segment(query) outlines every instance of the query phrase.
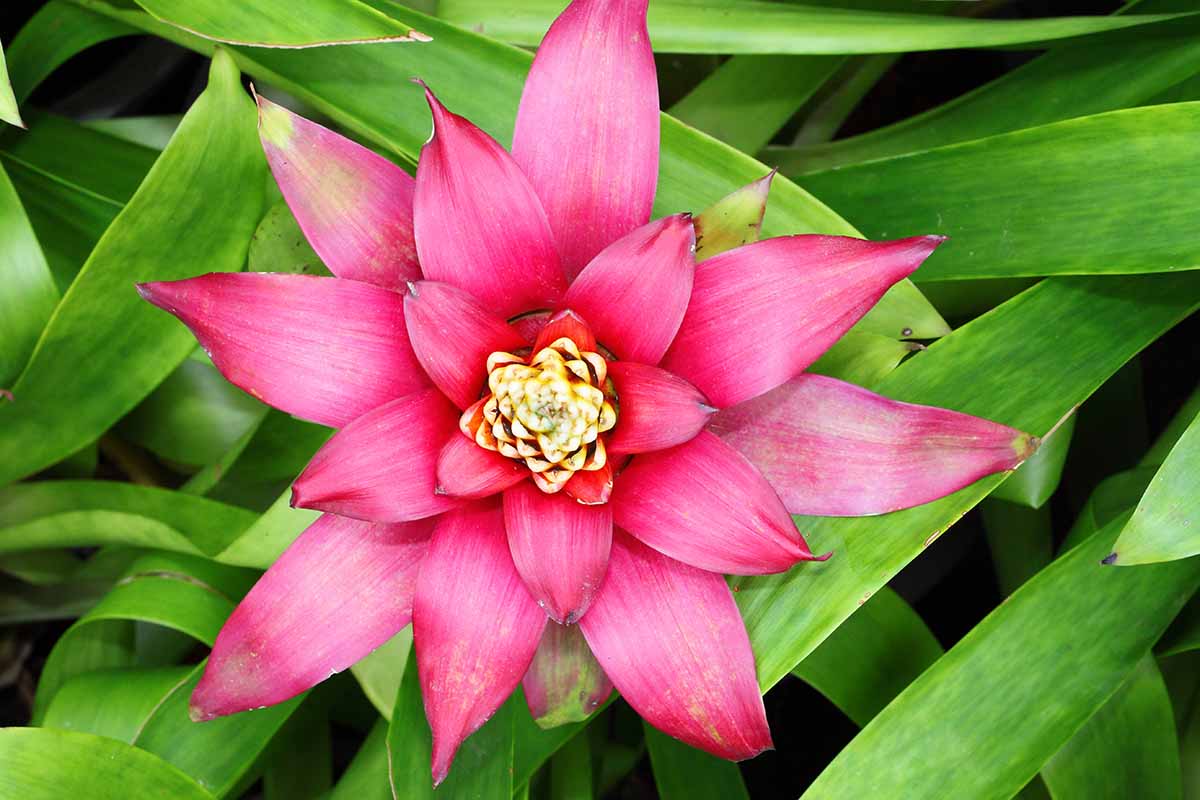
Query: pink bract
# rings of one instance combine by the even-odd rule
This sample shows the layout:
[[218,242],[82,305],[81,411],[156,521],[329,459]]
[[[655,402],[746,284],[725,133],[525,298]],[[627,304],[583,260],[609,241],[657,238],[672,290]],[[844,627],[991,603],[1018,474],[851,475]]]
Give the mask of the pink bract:
[[650,221],[658,167],[659,110],[643,0],[575,0],[552,26],[534,60],[518,113],[512,156],[471,122],[450,112],[425,88],[435,124],[414,178],[361,146],[260,98],[260,131],[270,167],[302,229],[336,277],[260,274],[211,275],[138,287],[146,298],[187,323],[229,381],[284,411],[339,429],[294,483],[293,505],[326,511],[285,553],[241,603],[222,630],[191,704],[198,720],[284,701],[361,658],[411,621],[426,713],[433,733],[433,781],[443,780],[462,741],[485,722],[523,679],[534,716],[545,725],[581,719],[615,688],[647,721],[673,736],[723,758],[746,759],[771,746],[749,638],[722,573],[763,575],[816,559],[790,514],[871,515],[928,502],[990,473],[1014,468],[1031,453],[1035,441],[1013,428],[948,410],[900,403],[840,381],[804,374],[804,370],[942,242],[936,235],[884,242],[815,235],[777,237],[731,249],[695,264],[695,224],[688,213]]

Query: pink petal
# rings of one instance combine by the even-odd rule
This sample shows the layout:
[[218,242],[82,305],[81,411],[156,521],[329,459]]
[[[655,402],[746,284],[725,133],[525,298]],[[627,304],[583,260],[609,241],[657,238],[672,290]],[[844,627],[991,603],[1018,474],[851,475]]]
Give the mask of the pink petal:
[[720,575],[691,567],[655,552],[619,530],[615,532],[608,576],[590,611],[579,624],[594,654],[623,697],[647,721],[669,735],[719,757],[736,760],[750,758],[772,746],[748,636],[728,586]]
[[592,653],[578,625],[547,624],[532,662],[522,682],[527,704],[534,721],[543,729],[586,720],[612,694],[612,684]]
[[765,240],[722,253],[697,265],[694,289],[686,316],[662,366],[692,381],[717,407],[727,407],[766,392],[802,372],[869,310],[890,286],[912,273],[945,238],[931,236],[876,243],[847,237],[800,235]]
[[612,379],[620,406],[617,423],[607,443],[609,453],[638,453],[668,448],[689,441],[708,423],[715,408],[709,406],[701,393],[687,381],[659,368],[633,362],[617,361],[609,364],[608,375]]
[[554,313],[546,319],[543,325],[538,331],[534,340],[533,351],[535,353],[548,346],[558,339],[563,337],[570,338],[581,350],[595,352],[597,348],[596,339],[589,325],[572,310],[568,309]]
[[605,246],[649,220],[658,175],[659,109],[655,67],[645,20],[647,0],[576,0],[559,16],[542,41],[525,84],[514,131],[513,156],[530,180],[547,211],[566,273],[573,278]]
[[768,393],[716,415],[711,430],[746,455],[771,482],[790,511],[800,514],[846,516],[884,513],[929,502],[959,489],[991,473],[1015,468],[1031,454],[1036,444],[1029,435],[998,423],[945,409],[897,402],[837,379],[805,374]]
[[546,494],[529,482],[510,487],[504,494],[503,503],[505,526],[512,558],[529,591],[550,617],[558,623],[572,624],[584,615],[605,575],[612,533],[612,512],[609,505],[584,505],[569,497]]
[[331,427],[340,427],[376,407],[430,385],[409,344],[401,296],[395,292],[355,281],[313,276],[251,273],[217,273],[179,281],[138,284],[138,291],[145,299],[180,318],[190,329],[228,380],[262,401],[291,414]]
[[414,639],[426,713],[433,732],[432,768],[435,785],[445,778],[459,745],[494,713],[518,684],[530,665],[547,619],[525,587],[509,555],[499,503],[478,503],[446,514],[438,522],[418,580],[413,613]]
[[408,333],[417,359],[433,381],[460,408],[465,409],[478,400],[487,377],[487,357],[494,351],[508,351],[527,346],[527,342],[500,317],[490,312],[467,292],[451,284],[432,281],[421,281],[412,284],[404,302]]
[[524,463],[483,448],[459,432],[452,434],[439,454],[437,464],[437,492],[455,497],[470,498],[483,498],[502,492],[528,477],[530,472]]
[[611,457],[602,468],[598,470],[576,472],[563,487],[563,493],[573,498],[578,502],[587,505],[598,505],[608,502],[614,483],[614,477]]
[[317,509],[356,518],[382,522],[395,522],[418,519],[438,514],[459,504],[455,499],[436,493],[436,463],[442,447],[452,434],[458,437],[456,411],[439,391],[429,389],[392,402],[360,417],[340,431],[319,450],[293,485],[292,506]]
[[497,142],[466,119],[448,112],[426,87],[426,95],[433,112],[434,134],[421,151],[416,181],[415,220],[417,246],[425,278],[457,284],[477,297],[487,308],[507,318],[524,311],[553,306],[561,297],[566,285],[546,214],[527,178],[505,150]]
[[233,612],[219,634],[202,677],[191,698],[191,716],[197,721],[282,702],[308,689],[361,659],[410,622],[418,567],[427,550],[433,520],[393,524],[375,524],[327,514],[318,518],[276,561]]
[[784,506],[766,480],[744,456],[712,434],[704,431],[687,443],[671,449],[637,456],[618,477],[612,501],[615,523],[650,546],[679,561],[713,572],[744,575],[783,572],[800,560],[818,560],[808,548]]
[[621,359],[650,364],[657,364],[670,345],[684,317],[692,291],[694,236],[690,215],[679,214],[644,225],[609,246],[591,261],[568,290],[565,303],[587,321],[599,341]]
[[307,239],[330,270],[339,277],[369,282],[395,289],[421,277],[413,231],[413,200],[415,181],[403,169],[366,148],[257,95],[260,137],[273,175]]

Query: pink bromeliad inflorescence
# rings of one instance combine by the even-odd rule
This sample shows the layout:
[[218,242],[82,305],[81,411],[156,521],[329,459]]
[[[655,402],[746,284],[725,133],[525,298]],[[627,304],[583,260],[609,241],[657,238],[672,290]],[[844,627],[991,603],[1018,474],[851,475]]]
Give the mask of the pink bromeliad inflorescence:
[[[145,297],[187,323],[227,379],[273,407],[339,430],[295,481],[293,505],[324,512],[263,576],[222,628],[192,702],[193,718],[202,720],[285,701],[359,660],[411,622],[426,713],[433,733],[433,780],[444,779],[458,747],[523,682],[532,714],[544,725],[582,719],[616,689],[646,720],[670,735],[726,759],[746,759],[771,746],[751,645],[725,576],[776,573],[815,559],[790,515],[873,515],[927,502],[1025,460],[1036,442],[1018,430],[956,412],[906,404],[804,370],[942,242],[936,235],[881,242],[812,234],[752,242],[697,261],[696,225],[688,213],[650,221],[660,156],[658,94],[643,0],[576,0],[559,16],[539,49],[521,99],[511,154],[481,129],[446,109],[426,87],[434,125],[414,179],[381,156],[260,98],[261,137],[273,174],[304,233],[335,277],[280,274],[216,274],[138,287]],[[743,190],[765,196],[770,176]]]

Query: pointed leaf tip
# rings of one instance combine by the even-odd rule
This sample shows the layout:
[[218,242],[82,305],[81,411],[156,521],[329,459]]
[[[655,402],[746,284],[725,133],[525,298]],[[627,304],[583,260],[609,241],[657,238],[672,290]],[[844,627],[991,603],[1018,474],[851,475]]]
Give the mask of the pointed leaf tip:
[[204,709],[193,700],[188,707],[188,715],[190,720],[195,723],[202,723],[215,719],[218,715]]
[[697,241],[696,248],[696,260],[700,261],[731,249],[756,241],[759,236],[771,184],[777,170],[772,170],[764,176],[736,190],[707,208],[696,217],[695,224]]
[[293,137],[294,125],[293,115],[285,108],[254,92],[252,87],[252,93],[258,109],[258,127],[260,139],[266,144],[270,144],[280,148],[286,147]]

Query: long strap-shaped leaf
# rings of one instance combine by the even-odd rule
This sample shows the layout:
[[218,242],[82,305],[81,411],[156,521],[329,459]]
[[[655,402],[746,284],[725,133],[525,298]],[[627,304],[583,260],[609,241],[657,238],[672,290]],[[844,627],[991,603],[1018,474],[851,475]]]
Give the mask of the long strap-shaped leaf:
[[1031,579],[895,700],[841,752],[803,796],[809,800],[901,793],[909,799],[953,797],[996,798],[1012,796],[1037,772],[1043,763],[1114,693],[1200,582],[1200,563],[1178,562],[1133,570],[1106,569],[1098,562],[1108,551],[1123,520],[1118,519]]
[[0,287],[0,388],[9,385],[23,368],[43,328],[60,298],[51,271],[16,191],[4,170],[0,168],[0,240],[5,243],[0,255],[0,272],[4,277]]
[[[1103,37],[1062,43],[1035,59],[966,94],[926,112],[866,133],[818,145],[768,148],[759,156],[788,174],[796,175],[908,153],[1069,119],[1144,104],[1155,95],[1200,71],[1200,20],[1187,19],[1154,26],[1150,31],[1132,29]],[[1144,0],[1128,5],[1125,10],[1140,13],[1195,11],[1192,0]]]
[[[988,20],[761,2],[757,0],[656,0],[649,9],[649,32],[655,51],[698,53],[776,53],[815,54],[886,53],[1035,43],[1102,32],[1172,18],[1156,15],[1121,17],[1063,17],[1026,20]],[[563,4],[554,0],[511,0],[501,5],[485,0],[440,0],[439,15],[455,23],[513,43],[532,46],[538,44]]]
[[180,278],[215,270],[234,271],[244,264],[248,242],[261,214],[265,167],[255,136],[254,107],[241,88],[239,72],[226,53],[215,54],[208,88],[194,105],[171,142],[122,213],[107,230],[49,322],[26,369],[11,390],[15,400],[0,407],[0,425],[6,432],[0,443],[0,485],[25,476],[59,460],[92,441],[162,380],[195,346],[190,333],[140,299],[131,284],[140,280]]
[[[832,203],[874,239],[934,231],[951,237],[922,267],[917,276],[923,280],[1074,274],[1140,273],[1200,268],[1200,250],[1192,220],[1200,177],[1200,146],[1195,133],[1200,129],[1200,103],[1182,103],[1110,112],[803,177],[804,185]],[[907,191],[905,203],[880,203],[878,198],[893,196]]]

